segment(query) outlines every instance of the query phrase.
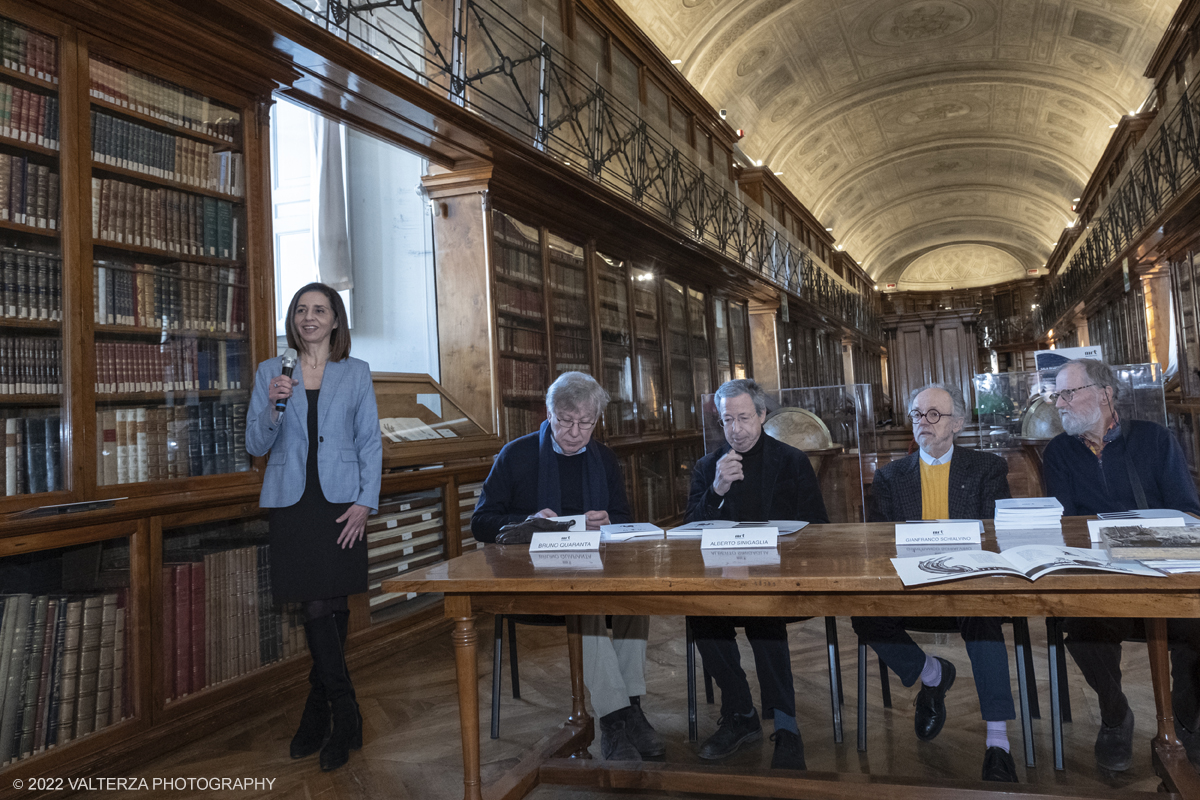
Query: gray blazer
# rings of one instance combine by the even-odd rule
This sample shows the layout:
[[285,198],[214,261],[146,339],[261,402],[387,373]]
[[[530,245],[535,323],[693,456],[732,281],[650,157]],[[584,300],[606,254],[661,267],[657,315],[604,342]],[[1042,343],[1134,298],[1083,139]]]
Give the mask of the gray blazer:
[[[341,362],[330,361],[326,365],[318,402],[318,472],[324,496],[331,503],[356,503],[377,511],[382,469],[382,444],[377,408],[369,366],[365,361],[349,357]],[[258,368],[247,416],[246,450],[255,457],[270,453],[260,496],[260,507],[285,507],[297,503],[304,492],[309,444],[307,425],[308,401],[302,382],[297,386],[278,422],[272,422],[273,403],[268,400],[269,382],[282,373],[281,357],[263,361]]]
[[[1011,497],[1007,479],[1008,463],[998,455],[955,445],[950,463],[948,501],[949,517],[955,519],[993,519],[995,514],[995,501]],[[914,452],[906,457],[888,464],[876,472],[872,486],[872,504],[869,516],[871,522],[887,521],[896,522],[922,519],[922,500],[920,476],[920,453]]]

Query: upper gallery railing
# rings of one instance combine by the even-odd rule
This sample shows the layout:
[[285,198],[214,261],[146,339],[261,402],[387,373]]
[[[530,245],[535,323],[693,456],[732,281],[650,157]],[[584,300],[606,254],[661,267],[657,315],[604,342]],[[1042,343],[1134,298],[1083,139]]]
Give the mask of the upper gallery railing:
[[1049,283],[1042,297],[1037,332],[1042,335],[1083,298],[1096,279],[1111,265],[1121,252],[1140,238],[1154,222],[1161,211],[1191,185],[1200,170],[1200,144],[1196,138],[1200,119],[1191,100],[1190,87],[1185,89],[1177,104],[1167,113],[1160,126],[1146,141],[1144,149],[1131,157],[1131,166],[1120,185],[1113,190],[1110,202],[1084,230],[1067,265]]
[[388,0],[341,3],[334,0],[278,0],[281,4],[382,61],[410,79],[446,92],[446,97],[526,141],[563,164],[611,188],[694,239],[830,313],[848,325],[877,339],[882,335],[869,299],[844,287],[822,269],[819,260],[789,232],[748,204],[720,167],[703,167],[696,151],[672,133],[664,134],[602,83],[599,69],[594,78],[546,38],[551,32],[537,33],[497,0]]

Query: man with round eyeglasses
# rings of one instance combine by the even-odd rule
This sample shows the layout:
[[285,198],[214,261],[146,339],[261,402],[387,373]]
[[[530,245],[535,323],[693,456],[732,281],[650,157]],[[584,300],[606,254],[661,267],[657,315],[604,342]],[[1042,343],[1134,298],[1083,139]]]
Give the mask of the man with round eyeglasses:
[[[996,500],[1010,497],[1006,462],[996,455],[954,446],[954,439],[964,426],[967,414],[961,391],[935,383],[914,390],[907,405],[919,451],[879,469],[874,476],[869,522],[900,522],[918,520],[994,518]],[[1016,718],[1011,689],[1007,652],[1000,617],[965,617],[955,620],[970,659],[986,733],[982,778],[989,781],[1016,782],[1018,778],[1007,735],[1007,721]],[[914,716],[915,736],[928,742],[939,734],[946,720],[945,695],[955,681],[956,669],[951,661],[926,654],[907,632],[903,617],[852,617],[852,624],[860,639],[870,645],[883,663],[896,672],[906,687],[921,680]]]
[[[610,397],[594,378],[582,372],[565,372],[552,383],[546,394],[547,419],[537,432],[510,441],[499,454],[483,486],[471,523],[472,534],[480,542],[495,542],[502,526],[531,518],[585,515],[587,530],[633,521],[620,465],[612,450],[590,438]],[[601,755],[605,760],[636,761],[665,754],[665,743],[641,711],[641,697],[646,691],[644,672],[650,617],[612,615],[612,639],[608,634],[604,615],[582,616],[584,681],[599,725]]]
[[[1111,368],[1095,359],[1082,359],[1066,362],[1055,375],[1055,391],[1051,394],[1065,430],[1048,444],[1043,455],[1043,473],[1047,492],[1063,503],[1064,515],[1073,516],[1147,508],[1168,508],[1200,514],[1200,500],[1180,446],[1166,428],[1149,421],[1122,420],[1115,407],[1121,387]],[[1099,700],[1101,723],[1094,749],[1097,765],[1112,771],[1124,771],[1132,762],[1134,716],[1122,688],[1120,661],[1123,640],[1144,635],[1144,622],[1132,619],[1074,618],[1063,620],[1067,648]],[[1177,733],[1183,741],[1192,763],[1200,766],[1200,620],[1174,619],[1168,621],[1172,664],[1172,698]]]

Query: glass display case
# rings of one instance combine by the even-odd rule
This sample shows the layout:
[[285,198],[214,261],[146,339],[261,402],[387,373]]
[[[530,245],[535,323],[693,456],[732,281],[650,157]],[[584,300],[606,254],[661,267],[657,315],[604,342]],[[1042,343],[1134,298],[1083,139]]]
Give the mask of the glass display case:
[[658,299],[660,280],[650,271],[632,268],[631,275],[636,344],[638,403],[637,408],[642,433],[660,432],[666,429],[667,403],[663,389],[663,352]]
[[690,340],[685,289],[681,284],[666,279],[664,283],[664,299],[669,359],[670,359],[671,419],[676,430],[687,430],[695,427],[695,403],[694,378],[689,346]]
[[433,378],[425,374],[389,373],[373,373],[373,378],[383,443],[383,462],[385,471],[396,468],[445,462],[460,458],[492,456],[499,451],[501,441],[487,432],[476,421],[469,417]]
[[[1043,444],[1062,432],[1059,416],[1048,396],[1054,389],[1055,370],[977,374],[974,379],[979,446],[983,448],[1003,448]],[[1158,363],[1112,366],[1121,387],[1115,403],[1119,418],[1150,421],[1166,426],[1167,418],[1162,374]]]
[[249,471],[243,434],[253,366],[249,345],[249,302],[245,255],[245,173],[241,112],[196,92],[95,54],[89,60],[92,237],[94,256],[91,276],[95,364],[96,464],[98,485],[127,484]]
[[0,639],[5,645],[0,654],[0,672],[8,689],[6,702],[0,703],[0,765],[10,764],[99,731],[135,714],[134,633],[130,587],[130,538],[118,537],[33,552],[20,552],[0,559]]
[[240,677],[285,658],[306,652],[300,604],[276,604],[272,592],[267,518],[264,514],[255,517],[215,521],[164,529],[162,537],[162,578],[161,582],[162,638],[159,660],[162,666],[163,696],[168,705],[205,689]]
[[[831,522],[865,522],[865,494],[863,476],[863,446],[875,441],[872,386],[868,383],[849,386],[795,388],[767,393],[767,418],[764,424],[766,433],[807,453],[817,476]],[[704,419],[704,452],[712,452],[726,443],[712,393],[701,397]]]
[[597,253],[596,258],[601,350],[601,383],[610,396],[610,402],[604,416],[605,432],[609,437],[637,434],[637,424],[633,393],[633,369],[627,268],[623,262]]
[[0,66],[0,281],[0,420],[7,444],[2,450],[3,496],[56,492],[70,489],[63,470],[63,403],[65,398],[62,354],[63,264],[60,175],[59,69],[60,51],[58,38],[2,17],[0,23],[5,32],[3,62]]

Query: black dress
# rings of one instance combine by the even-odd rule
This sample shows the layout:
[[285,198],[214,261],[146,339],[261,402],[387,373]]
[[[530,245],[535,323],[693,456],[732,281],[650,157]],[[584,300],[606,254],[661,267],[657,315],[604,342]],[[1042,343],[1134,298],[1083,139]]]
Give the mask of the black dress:
[[320,485],[318,465],[318,406],[319,390],[305,390],[308,402],[307,423],[309,446],[306,463],[306,481],[302,498],[292,506],[271,509],[269,515],[269,534],[272,589],[276,602],[285,603],[334,598],[367,591],[367,550],[365,536],[349,548],[344,549],[336,542],[345,523],[335,522],[353,503],[331,503],[326,500]]

